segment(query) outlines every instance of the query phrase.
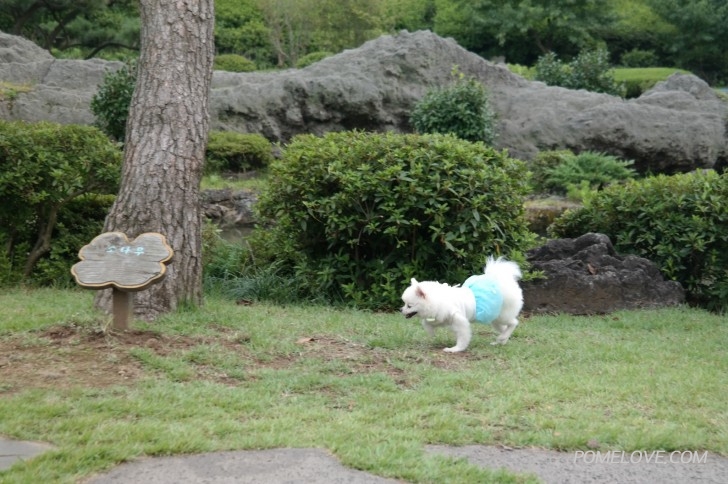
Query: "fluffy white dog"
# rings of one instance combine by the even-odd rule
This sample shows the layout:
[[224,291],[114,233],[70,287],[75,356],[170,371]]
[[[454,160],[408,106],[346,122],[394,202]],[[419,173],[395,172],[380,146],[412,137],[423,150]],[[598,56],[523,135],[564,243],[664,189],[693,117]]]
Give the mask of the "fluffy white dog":
[[493,344],[505,344],[519,323],[517,317],[523,306],[522,290],[517,282],[522,275],[517,263],[499,258],[495,260],[489,257],[483,274],[471,276],[460,286],[453,286],[433,281],[418,282],[415,278],[411,278],[411,284],[402,295],[403,305],[401,312],[407,319],[416,316],[421,318],[424,329],[432,336],[437,327],[449,325],[456,336],[456,345],[443,350],[447,352],[462,352],[468,347],[472,335],[471,322],[490,323],[499,334]]

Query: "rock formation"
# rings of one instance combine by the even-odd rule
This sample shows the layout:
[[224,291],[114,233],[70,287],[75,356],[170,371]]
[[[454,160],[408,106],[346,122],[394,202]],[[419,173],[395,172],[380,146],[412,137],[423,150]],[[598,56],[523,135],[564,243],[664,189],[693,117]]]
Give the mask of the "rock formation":
[[524,311],[535,313],[603,314],[625,309],[650,308],[677,305],[685,301],[684,290],[678,282],[665,280],[655,264],[646,259],[632,255],[622,256],[617,254],[608,236],[601,234],[589,233],[575,239],[555,239],[529,252],[527,258],[534,269],[544,271],[546,278],[522,283],[524,294]]
[[[386,35],[302,69],[246,73],[214,72],[211,96],[212,128],[259,133],[274,141],[285,142],[298,133],[321,134],[328,131],[348,129],[411,132],[408,120],[412,107],[431,87],[449,84],[453,67],[482,81],[489,91],[492,106],[499,120],[496,147],[508,149],[511,155],[528,161],[540,150],[563,149],[600,151],[636,161],[634,167],[643,172],[673,173],[728,165],[728,107],[704,81],[692,75],[675,75],[633,101],[580,90],[570,90],[529,81],[460,47],[454,40],[442,38],[428,31]],[[27,40],[0,32],[0,82],[29,85],[31,89],[0,101],[0,119],[45,120],[67,123],[92,123],[89,103],[106,71],[120,68],[119,62],[57,60]]]

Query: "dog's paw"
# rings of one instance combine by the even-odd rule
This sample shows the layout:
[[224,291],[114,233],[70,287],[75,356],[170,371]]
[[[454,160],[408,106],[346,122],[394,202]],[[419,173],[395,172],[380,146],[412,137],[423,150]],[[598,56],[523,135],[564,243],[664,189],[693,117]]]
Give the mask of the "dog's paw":
[[459,348],[456,346],[457,347],[444,348],[443,351],[446,352],[452,353],[461,352],[465,350],[465,348]]
[[506,344],[508,340],[500,340],[496,339],[498,340],[492,342],[491,345],[496,346],[500,345],[504,345]]

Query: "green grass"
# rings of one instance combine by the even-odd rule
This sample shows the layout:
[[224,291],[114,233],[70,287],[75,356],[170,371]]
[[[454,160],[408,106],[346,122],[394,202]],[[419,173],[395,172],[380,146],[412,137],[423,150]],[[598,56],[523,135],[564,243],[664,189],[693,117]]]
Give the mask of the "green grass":
[[614,74],[615,80],[619,82],[632,81],[654,81],[656,82],[665,80],[673,74],[680,73],[689,74],[689,72],[678,68],[660,67],[653,67],[651,68],[614,68]]
[[[638,68],[627,68],[617,67],[613,69],[614,77],[617,82],[634,81],[652,81],[656,82],[665,80],[674,73],[688,73],[690,72],[678,68],[662,67]],[[510,65],[509,63],[508,67],[510,71],[520,75],[528,79],[533,79],[535,72],[535,68],[518,65]]]
[[[623,312],[600,317],[541,316],[525,319],[507,346],[493,347],[490,329],[480,325],[466,354],[445,354],[440,350],[453,342],[445,330],[431,340],[416,322],[396,315],[317,307],[241,306],[219,299],[209,299],[204,307],[168,315],[153,324],[134,322],[134,329],[150,329],[174,340],[198,341],[163,354],[141,346],[129,350],[144,369],[144,377],[133,384],[102,388],[78,387],[0,391],[0,434],[24,440],[47,441],[57,447],[0,475],[2,482],[74,482],[133,458],[224,450],[287,447],[313,447],[329,449],[347,466],[406,481],[447,483],[532,482],[529,476],[483,470],[462,460],[433,456],[424,451],[427,444],[499,444],[573,451],[598,443],[601,450],[705,450],[728,455],[728,410],[724,402],[728,369],[728,326],[722,316],[687,308]],[[38,329],[69,323],[93,330],[105,321],[91,311],[91,291],[15,290],[0,295],[0,342],[19,337],[38,342]],[[40,359],[45,346],[38,345]]]

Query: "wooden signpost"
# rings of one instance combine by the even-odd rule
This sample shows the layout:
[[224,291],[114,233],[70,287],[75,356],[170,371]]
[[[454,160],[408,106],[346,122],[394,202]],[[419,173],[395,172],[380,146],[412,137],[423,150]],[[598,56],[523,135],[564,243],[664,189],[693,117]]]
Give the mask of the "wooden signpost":
[[96,237],[79,251],[80,261],[70,269],[77,283],[84,288],[99,290],[109,288],[113,288],[113,328],[123,330],[127,329],[133,311],[133,301],[130,293],[142,290],[162,280],[166,274],[166,266],[171,262],[173,251],[162,234],[150,232],[142,234],[130,242],[126,235],[120,232],[107,232]]

